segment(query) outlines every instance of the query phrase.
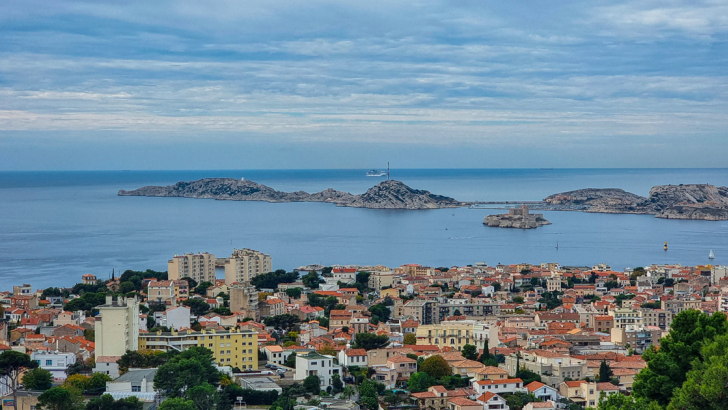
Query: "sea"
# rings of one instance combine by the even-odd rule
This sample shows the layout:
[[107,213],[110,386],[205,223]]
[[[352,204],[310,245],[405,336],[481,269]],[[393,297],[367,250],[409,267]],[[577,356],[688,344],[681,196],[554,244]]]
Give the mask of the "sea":
[[[498,209],[380,210],[339,207],[324,203],[270,203],[178,198],[117,197],[118,189],[133,189],[148,185],[164,185],[210,177],[246,178],[279,190],[314,192],[329,188],[360,194],[385,178],[364,176],[368,170],[357,169],[331,170],[279,170],[0,172],[0,290],[9,290],[14,284],[29,283],[35,287],[70,286],[88,272],[102,279],[125,270],[166,270],[168,260],[176,254],[206,251],[225,258],[236,248],[250,248],[271,254],[274,269],[291,269],[310,264],[345,264],[398,266],[409,262],[438,267],[480,263],[499,264],[556,262],[566,266],[590,266],[605,262],[616,270],[652,264],[708,265],[710,249],[715,253],[714,264],[728,264],[728,221],[690,221],[658,219],[648,215],[627,215],[572,212],[543,212],[552,225],[530,230],[484,227],[483,218],[490,214],[506,212]],[[393,169],[390,176],[411,186],[465,201],[536,201],[554,193],[583,188],[621,188],[645,197],[653,185],[699,183],[728,186],[728,169]]]

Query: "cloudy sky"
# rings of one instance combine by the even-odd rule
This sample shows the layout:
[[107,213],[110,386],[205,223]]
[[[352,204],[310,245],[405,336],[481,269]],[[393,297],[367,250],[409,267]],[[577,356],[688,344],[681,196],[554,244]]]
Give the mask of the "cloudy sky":
[[236,169],[259,168],[379,168],[389,160],[401,167],[420,168],[484,167],[728,167],[728,3],[724,0],[605,2],[583,1],[351,1],[347,0],[113,1],[3,0],[0,4],[0,169]]

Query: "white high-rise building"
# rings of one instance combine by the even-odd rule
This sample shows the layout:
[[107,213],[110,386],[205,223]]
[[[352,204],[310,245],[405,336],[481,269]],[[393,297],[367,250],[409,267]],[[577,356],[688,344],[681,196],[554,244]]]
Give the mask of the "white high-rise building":
[[139,327],[139,301],[135,298],[125,298],[119,297],[115,300],[110,296],[106,296],[106,304],[98,306],[99,314],[96,318],[95,325],[95,357],[112,356],[122,356],[128,351],[134,351],[138,350]]
[[263,273],[267,273],[272,271],[272,263],[270,255],[257,251],[249,249],[235,249],[233,253],[225,265],[225,283],[229,285],[236,282],[243,284],[249,284],[252,278]]
[[168,261],[168,280],[178,280],[187,277],[194,279],[197,283],[208,282],[214,283],[216,278],[215,270],[216,258],[214,254],[204,253],[176,255],[172,259]]

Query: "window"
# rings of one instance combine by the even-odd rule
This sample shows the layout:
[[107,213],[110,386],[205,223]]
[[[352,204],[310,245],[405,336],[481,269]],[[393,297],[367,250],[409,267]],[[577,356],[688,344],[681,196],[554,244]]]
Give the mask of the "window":
[[141,392],[141,386],[132,386],[131,388],[132,392]]
[[48,366],[52,365],[52,360],[46,360],[46,365]]

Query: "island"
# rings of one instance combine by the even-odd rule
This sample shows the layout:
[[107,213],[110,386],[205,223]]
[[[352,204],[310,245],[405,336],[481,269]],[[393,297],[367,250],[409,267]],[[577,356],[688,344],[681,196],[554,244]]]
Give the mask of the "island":
[[542,226],[552,224],[544,218],[543,214],[533,214],[529,213],[529,206],[524,204],[522,207],[510,209],[508,214],[494,215],[489,215],[484,219],[483,224],[490,227],[512,228],[527,229],[533,229]]
[[544,199],[548,209],[559,210],[580,210],[585,212],[608,213],[651,214],[658,218],[671,219],[702,220],[728,220],[728,188],[705,184],[683,184],[679,185],[661,185],[652,187],[647,198],[618,189],[597,189],[591,188],[565,192],[552,195]]
[[433,194],[428,191],[413,189],[400,181],[392,180],[384,181],[369,189],[365,193],[357,195],[332,189],[310,194],[304,191],[288,192],[278,191],[268,186],[244,179],[226,178],[208,178],[187,182],[179,182],[170,186],[146,186],[132,191],[118,190],[118,196],[176,197],[242,201],[262,201],[275,203],[292,202],[321,202],[332,203],[338,206],[377,209],[398,209],[415,210],[449,208],[465,206],[468,205],[449,197]]

